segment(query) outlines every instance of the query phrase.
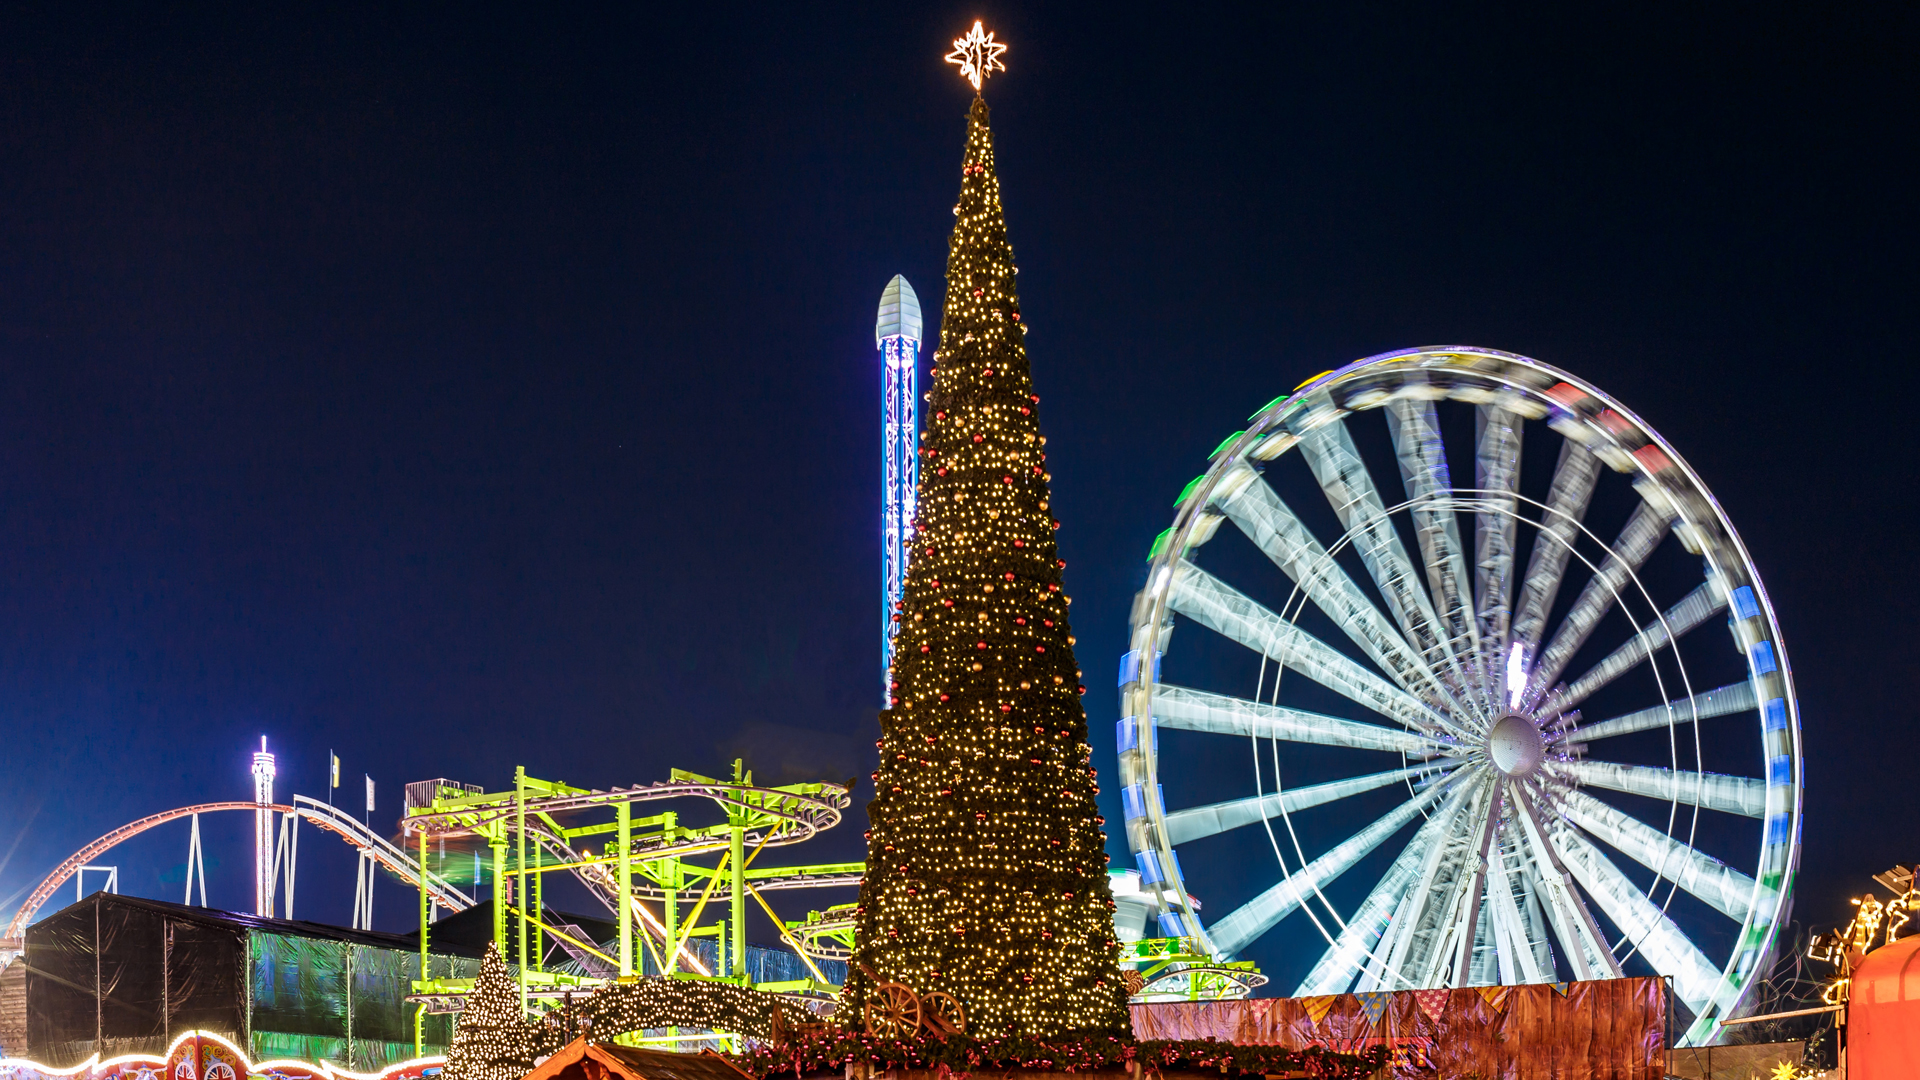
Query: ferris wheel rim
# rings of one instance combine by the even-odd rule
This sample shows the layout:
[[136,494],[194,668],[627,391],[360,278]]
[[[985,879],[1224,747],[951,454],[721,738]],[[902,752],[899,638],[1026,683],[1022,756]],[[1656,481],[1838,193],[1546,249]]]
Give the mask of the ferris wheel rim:
[[[1799,860],[1803,757],[1797,703],[1790,666],[1776,614],[1753,560],[1721,505],[1695,471],[1659,432],[1614,398],[1580,377],[1519,354],[1467,346],[1443,346],[1400,350],[1369,357],[1315,377],[1256,413],[1247,430],[1227,439],[1215,452],[1207,472],[1184,491],[1173,527],[1163,534],[1150,556],[1147,587],[1136,605],[1127,663],[1132,665],[1143,707],[1131,708],[1126,671],[1123,665],[1123,715],[1137,719],[1144,733],[1138,736],[1144,747],[1152,747],[1152,730],[1160,724],[1151,706],[1154,695],[1164,688],[1156,673],[1160,627],[1171,626],[1172,612],[1168,600],[1172,575],[1178,573],[1187,553],[1207,538],[1193,539],[1222,479],[1237,465],[1248,466],[1250,453],[1282,434],[1294,437],[1278,451],[1255,460],[1269,460],[1294,449],[1294,444],[1320,426],[1337,422],[1350,413],[1380,408],[1393,398],[1378,387],[1393,383],[1402,388],[1436,373],[1444,376],[1446,393],[1425,394],[1426,401],[1451,396],[1483,404],[1490,398],[1453,394],[1449,388],[1471,387],[1475,393],[1492,392],[1542,408],[1528,417],[1537,419],[1553,408],[1555,430],[1562,419],[1583,433],[1581,444],[1598,456],[1595,444],[1625,460],[1625,468],[1613,458],[1601,459],[1615,471],[1632,473],[1666,495],[1678,495],[1671,517],[1653,527],[1652,546],[1663,543],[1669,530],[1684,525],[1694,530],[1711,579],[1666,612],[1646,598],[1661,623],[1664,641],[1644,648],[1638,659],[1631,657],[1632,640],[1608,654],[1602,665],[1628,655],[1620,668],[1584,692],[1589,694],[1667,647],[1677,659],[1679,639],[1707,621],[1716,611],[1729,609],[1735,589],[1746,587],[1745,604],[1754,608],[1754,615],[1741,615],[1742,622],[1759,616],[1754,625],[1755,640],[1767,642],[1774,667],[1763,672],[1751,658],[1747,678],[1732,686],[1696,693],[1683,673],[1686,698],[1676,703],[1662,689],[1660,707],[1670,714],[1685,706],[1694,736],[1698,740],[1701,720],[1760,707],[1762,714],[1763,777],[1756,781],[1709,774],[1697,746],[1694,755],[1694,784],[1703,791],[1709,777],[1764,786],[1760,812],[1744,814],[1761,820],[1761,843],[1754,864],[1753,892],[1730,958],[1719,970],[1701,1016],[1702,1024],[1732,1014],[1744,997],[1748,980],[1735,977],[1751,973],[1751,962],[1772,945],[1791,902],[1791,880]],[[1165,881],[1169,910],[1185,915],[1193,937],[1210,951],[1217,951],[1213,938],[1194,916],[1197,908],[1188,894],[1168,837],[1167,810],[1157,796],[1144,798],[1145,834],[1154,841],[1143,845],[1129,826],[1129,847],[1155,857]],[[1718,577],[1727,596],[1681,627],[1667,626],[1664,615],[1680,611]],[[1149,749],[1138,756],[1140,767],[1130,766],[1122,747],[1124,783],[1143,784],[1148,792],[1158,784],[1158,754]],[[1564,684],[1550,685],[1594,631],[1591,625],[1577,637],[1544,685],[1531,687],[1537,704],[1570,689]],[[1745,684],[1754,690],[1755,704],[1701,714],[1702,700]],[[1557,624],[1542,612],[1531,659],[1539,660],[1548,632],[1554,633],[1553,647],[1560,647],[1566,616]],[[1694,823],[1684,848],[1694,854],[1693,839],[1702,809],[1722,809],[1697,792],[1692,807]],[[1649,897],[1666,879],[1669,883],[1668,900],[1683,886],[1661,868],[1648,891]],[[1473,618],[1472,595],[1448,610],[1450,618]],[[1510,593],[1519,578],[1509,550],[1504,586]],[[1566,388],[1574,393],[1574,401],[1547,400],[1546,390]],[[1477,571],[1471,580],[1455,578],[1455,591],[1485,584]],[[1363,378],[1381,371],[1398,378],[1383,378],[1371,391],[1362,383]],[[1509,596],[1503,618],[1512,621],[1518,614],[1518,604]],[[1762,675],[1772,676],[1773,696],[1763,697]],[[1782,724],[1775,728],[1768,709],[1780,705]],[[1743,652],[1752,653],[1752,647],[1736,627],[1736,638]],[[1577,737],[1583,727],[1557,735],[1561,743]],[[1557,591],[1565,569],[1554,571],[1550,587]],[[1501,496],[1509,499],[1518,494],[1517,478]],[[1426,602],[1426,591],[1415,585],[1410,596]],[[1642,636],[1650,625],[1635,621],[1635,636]],[[1784,742],[1784,754],[1774,754],[1769,743]],[[1612,433],[1595,426],[1600,420],[1616,425]],[[1600,575],[1586,558],[1590,583]],[[1412,626],[1402,622],[1408,640],[1417,640]],[[1624,727],[1604,733],[1609,736],[1643,728]],[[1366,392],[1379,393],[1372,401],[1355,401]],[[1613,550],[1602,538],[1594,537],[1611,556]],[[1632,936],[1627,926],[1619,926],[1623,940]],[[1459,537],[1453,536],[1453,554],[1459,554]],[[1517,471],[1518,451],[1516,435],[1513,466]],[[1609,720],[1608,724],[1633,719],[1630,715]],[[1667,771],[1676,779],[1684,774],[1677,768]],[[1382,598],[1393,604],[1382,581]],[[1585,518],[1586,504],[1582,500],[1578,517]],[[1220,515],[1215,513],[1210,527],[1218,527]],[[1595,623],[1607,610],[1604,599]],[[1432,605],[1440,602],[1437,594],[1429,603],[1429,619]],[[1430,574],[1436,572],[1430,560],[1425,565]],[[1562,712],[1578,703],[1561,703]],[[1549,856],[1558,844],[1546,843]],[[1741,788],[1742,798],[1747,798],[1751,788]],[[1574,435],[1559,431],[1569,443]],[[1315,421],[1313,413],[1329,413]],[[1591,677],[1602,664],[1584,674]],[[1573,786],[1582,787],[1591,781],[1579,781]],[[1784,760],[1784,772],[1776,765]],[[1444,448],[1439,450],[1444,467]]]

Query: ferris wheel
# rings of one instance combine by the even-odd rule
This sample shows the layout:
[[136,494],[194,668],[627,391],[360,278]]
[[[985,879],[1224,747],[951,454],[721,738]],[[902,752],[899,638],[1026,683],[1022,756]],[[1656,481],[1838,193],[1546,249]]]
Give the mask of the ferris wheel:
[[[1787,918],[1799,847],[1802,758],[1793,683],[1773,612],[1752,561],[1710,491],[1659,434],[1595,386],[1530,358],[1466,346],[1385,353],[1318,376],[1259,411],[1182,493],[1172,527],[1155,542],[1121,666],[1118,741],[1126,831],[1145,888],[1156,896],[1162,932],[1226,961],[1290,916],[1309,921],[1327,945],[1297,995],[1663,975],[1694,1019],[1684,1041],[1698,1043],[1740,1008]],[[1188,798],[1207,789],[1180,769],[1224,737],[1251,749],[1248,794],[1212,803]],[[1188,884],[1251,878],[1256,895],[1203,923]],[[1264,828],[1269,874],[1208,862],[1232,834],[1243,840]],[[1471,461],[1456,478],[1448,453]]]

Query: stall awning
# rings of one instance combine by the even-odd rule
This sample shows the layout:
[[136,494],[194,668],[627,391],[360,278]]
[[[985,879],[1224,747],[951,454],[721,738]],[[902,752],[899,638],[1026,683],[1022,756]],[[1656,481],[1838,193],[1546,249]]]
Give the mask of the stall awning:
[[579,1038],[538,1064],[524,1080],[753,1080],[724,1057],[709,1051],[693,1054],[589,1043],[583,1038]]

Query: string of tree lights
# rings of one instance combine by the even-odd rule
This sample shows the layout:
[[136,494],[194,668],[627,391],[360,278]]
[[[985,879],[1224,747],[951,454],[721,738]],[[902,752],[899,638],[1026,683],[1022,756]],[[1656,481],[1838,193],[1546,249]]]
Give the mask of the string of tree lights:
[[1380,1074],[1390,1055],[1382,1041],[1352,1053],[1333,1051],[1318,1045],[1296,1050],[1271,1044],[1245,1045],[1213,1040],[1137,1041],[1100,1036],[1060,1040],[1039,1040],[1021,1037],[977,1039],[964,1035],[937,1036],[923,1032],[907,1038],[883,1038],[839,1028],[805,1035],[785,1044],[758,1044],[734,1059],[741,1070],[758,1077],[786,1075],[803,1076],[842,1071],[846,1065],[864,1062],[873,1073],[904,1069],[930,1069],[960,1077],[973,1070],[1027,1070],[1053,1073],[1140,1068],[1141,1074],[1179,1072],[1254,1077],[1291,1076],[1330,1080],[1355,1080]]
[[856,919],[858,952],[842,997],[842,1015],[858,1022],[875,984],[859,967],[922,992],[943,991],[961,1001],[973,1032],[1044,1038],[1069,1033],[1126,1034],[1126,994],[1117,965],[1103,831],[1071,631],[1051,515],[1045,453],[1001,201],[986,103],[977,96],[972,103],[922,455],[919,515],[901,605],[888,709],[883,710],[867,863]]

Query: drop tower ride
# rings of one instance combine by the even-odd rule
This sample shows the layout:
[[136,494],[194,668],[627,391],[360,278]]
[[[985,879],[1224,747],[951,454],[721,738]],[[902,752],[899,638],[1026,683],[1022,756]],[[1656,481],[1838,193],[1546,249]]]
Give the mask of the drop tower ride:
[[888,700],[908,546],[912,539],[918,477],[918,439],[916,409],[916,372],[923,325],[918,297],[903,275],[895,275],[883,290],[876,325],[876,346],[881,355],[883,401],[882,508],[883,646],[883,705]]
[[[255,914],[272,918],[274,907],[275,848],[273,818],[273,785],[276,774],[275,756],[267,750],[267,737],[261,736],[261,749],[253,754],[252,773],[254,781],[255,804],[260,808],[255,811]],[[202,889],[204,900],[204,879]]]

